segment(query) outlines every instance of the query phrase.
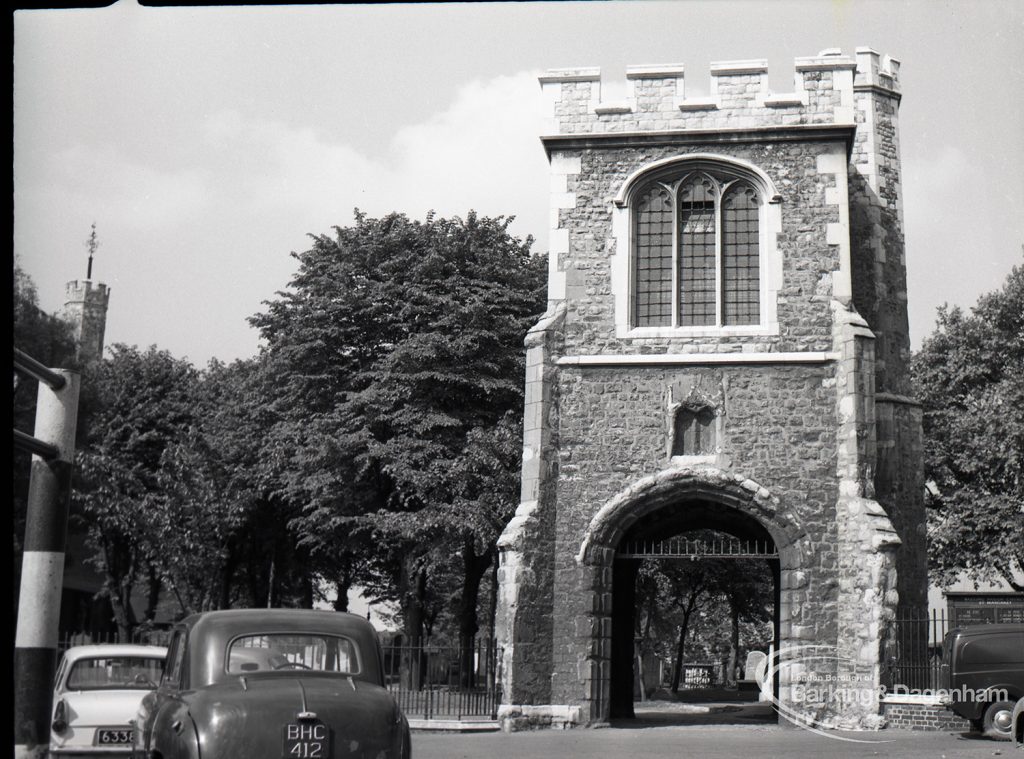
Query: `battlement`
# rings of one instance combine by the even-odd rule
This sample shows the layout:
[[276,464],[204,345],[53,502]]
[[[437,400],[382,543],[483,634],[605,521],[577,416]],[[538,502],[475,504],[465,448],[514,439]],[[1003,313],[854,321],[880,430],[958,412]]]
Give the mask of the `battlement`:
[[769,89],[767,60],[761,59],[715,62],[710,65],[709,96],[687,97],[683,64],[653,64],[629,66],[626,70],[625,99],[603,100],[601,71],[595,67],[550,70],[539,78],[548,106],[547,135],[704,129],[743,129],[777,126],[855,124],[856,102],[870,95],[899,100],[899,61],[865,47],[858,47],[854,56],[843,55],[839,49],[827,49],[815,56],[795,58],[794,91],[774,94]]
[[94,283],[90,280],[75,280],[67,282],[65,288],[66,304],[75,303],[86,303],[91,306],[100,305],[106,307],[110,294],[110,289],[105,283]]

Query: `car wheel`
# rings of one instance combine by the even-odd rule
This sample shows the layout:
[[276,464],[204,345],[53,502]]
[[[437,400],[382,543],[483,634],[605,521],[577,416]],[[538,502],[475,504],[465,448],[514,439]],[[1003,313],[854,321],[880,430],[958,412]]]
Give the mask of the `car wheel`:
[[1015,703],[1011,701],[997,701],[987,707],[982,720],[982,731],[987,737],[999,740],[1011,740],[1012,713]]

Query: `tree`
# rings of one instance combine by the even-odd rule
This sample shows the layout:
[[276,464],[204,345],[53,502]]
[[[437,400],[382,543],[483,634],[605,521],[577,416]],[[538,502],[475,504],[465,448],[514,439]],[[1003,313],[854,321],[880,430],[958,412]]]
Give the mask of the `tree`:
[[[252,515],[260,509],[261,499],[267,490],[260,475],[265,421],[258,390],[258,367],[256,361],[238,361],[228,367],[213,360],[192,387],[196,419],[183,436],[163,450],[158,477],[161,490],[150,501],[154,537],[161,549],[154,557],[164,581],[180,603],[183,613],[229,607],[237,593],[233,583],[235,571],[242,562],[244,544],[256,542],[261,534]],[[290,542],[284,527],[275,535],[269,554],[278,542]],[[266,593],[259,599],[246,599],[251,606],[265,600]],[[178,560],[183,555],[189,556],[188,563]]]
[[[703,558],[675,560],[646,560],[641,563],[637,578],[635,632],[643,654],[653,653],[664,659],[673,659],[672,692],[677,692],[682,682],[682,670],[687,650],[695,643],[701,645],[705,656],[724,656],[727,683],[734,683],[737,665],[742,651],[765,644],[773,636],[766,624],[771,621],[774,602],[774,579],[769,565],[763,560],[727,558]],[[683,534],[689,539],[710,544],[730,538],[727,534],[712,530],[698,530]]]
[[103,593],[110,599],[120,638],[127,641],[138,622],[131,605],[131,595],[140,577],[154,583],[159,576],[160,538],[156,506],[163,496],[166,480],[160,476],[165,453],[187,437],[197,422],[194,400],[198,374],[192,365],[152,346],[145,352],[119,343],[110,348],[110,358],[89,367],[83,385],[84,443],[77,456],[78,473],[74,495],[88,527],[89,542],[97,552],[93,560],[105,579]]
[[[252,320],[266,339],[266,361],[280,379],[276,405],[282,420],[274,433],[295,443],[288,497],[306,504],[294,525],[316,555],[344,548],[375,548],[400,560],[378,562],[396,572],[391,576],[411,640],[422,633],[431,556],[461,555],[464,577],[460,628],[465,636],[476,630],[476,593],[494,554],[494,541],[517,503],[525,332],[544,308],[544,264],[528,250],[533,241],[514,238],[506,231],[511,219],[477,217],[443,219],[430,215],[421,223],[396,213],[374,220],[357,211],[353,227],[335,228],[335,236],[314,236],[312,249],[296,256],[300,267],[289,288]],[[367,567],[369,556],[355,562]]]
[[926,480],[929,484],[929,559],[934,578],[949,584],[962,573],[974,581],[1002,580],[1018,591],[1024,590],[1020,572],[1024,571],[1024,265],[1013,268],[1002,289],[982,296],[968,315],[958,308],[939,308],[936,328],[913,359],[913,376],[923,408]]

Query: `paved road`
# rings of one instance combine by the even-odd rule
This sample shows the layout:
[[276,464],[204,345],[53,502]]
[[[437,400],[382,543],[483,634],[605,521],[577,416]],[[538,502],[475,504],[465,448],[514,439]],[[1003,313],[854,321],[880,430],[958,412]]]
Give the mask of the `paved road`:
[[878,743],[852,743],[821,736],[795,728],[747,725],[714,725],[630,728],[618,727],[537,732],[466,734],[440,733],[414,733],[413,738],[413,756],[417,759],[537,759],[589,757],[604,759],[680,759],[686,757],[701,759],[820,759],[882,758],[903,759],[979,759],[986,757],[1024,758],[1024,750],[1014,748],[1011,743],[999,742],[947,732],[923,732],[893,730],[856,734],[858,738],[872,740]]
[[994,741],[968,734],[898,730],[821,735],[791,726],[779,726],[769,704],[667,704],[660,702],[636,706],[637,720],[621,721],[608,728],[522,732],[513,734],[493,733],[461,734],[416,732],[413,737],[414,759],[536,759],[590,757],[605,759],[681,759],[688,756],[700,759],[850,759],[854,758],[947,759],[1002,757],[1024,759],[1024,750],[1014,748],[1011,743]]

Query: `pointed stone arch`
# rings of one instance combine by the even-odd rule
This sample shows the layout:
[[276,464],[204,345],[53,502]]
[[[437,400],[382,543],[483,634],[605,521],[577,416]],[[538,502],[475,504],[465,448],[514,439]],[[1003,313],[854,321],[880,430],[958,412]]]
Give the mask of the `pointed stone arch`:
[[[611,700],[613,572],[616,551],[623,537],[641,519],[666,509],[685,509],[695,503],[753,520],[771,536],[779,555],[778,624],[780,645],[789,644],[793,634],[789,611],[807,584],[807,570],[813,558],[813,547],[806,531],[783,506],[780,499],[759,483],[742,475],[709,466],[673,467],[637,481],[607,501],[591,519],[575,558],[582,586],[589,589],[592,598],[582,606],[592,611],[576,625],[588,639],[589,657],[580,675],[585,687],[590,722],[598,724],[608,720]],[[790,685],[784,672],[778,686],[786,688]]]
[[683,467],[668,469],[638,481],[611,499],[593,516],[575,560],[582,566],[610,564],[621,538],[638,520],[675,502],[699,500],[733,509],[754,519],[770,534],[777,547],[784,568],[795,568],[806,563],[806,533],[793,519],[791,514],[781,509],[779,499],[767,489],[752,479],[709,466]]

